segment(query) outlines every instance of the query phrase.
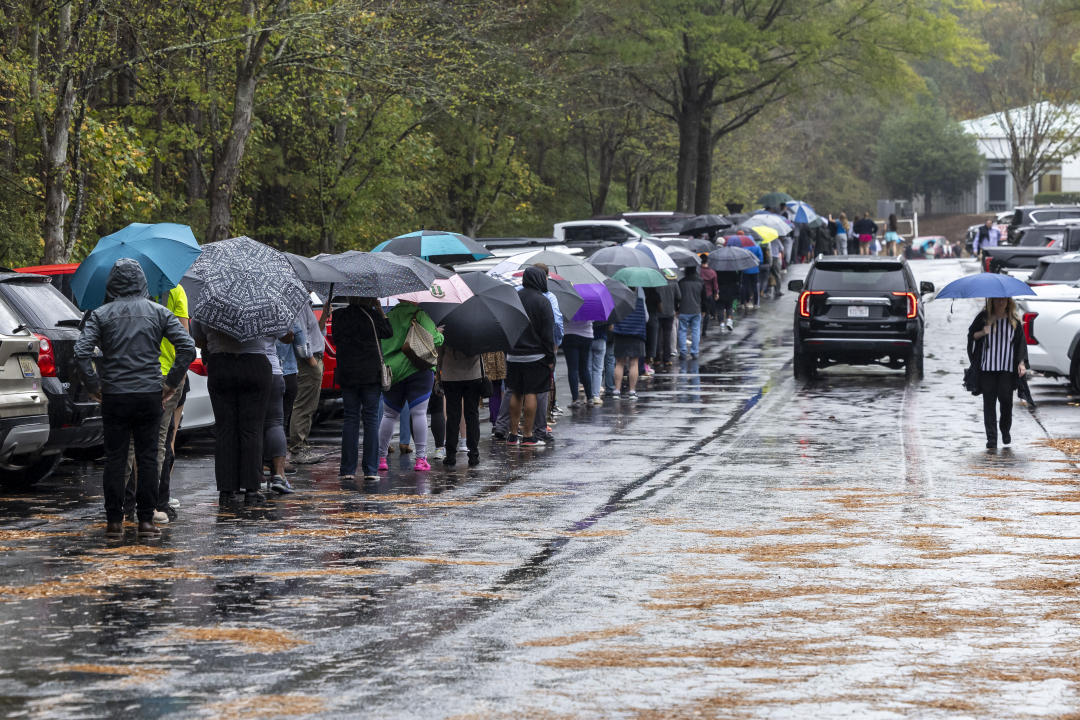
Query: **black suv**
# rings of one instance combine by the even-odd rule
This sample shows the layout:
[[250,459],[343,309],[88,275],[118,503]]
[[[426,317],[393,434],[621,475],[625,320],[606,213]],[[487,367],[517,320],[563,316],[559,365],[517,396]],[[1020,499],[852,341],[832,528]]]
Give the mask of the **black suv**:
[[836,364],[881,364],[893,368],[905,367],[908,377],[922,377],[924,321],[921,294],[934,292],[933,283],[925,282],[917,285],[905,258],[866,256],[819,256],[812,265],[805,281],[793,280],[788,283],[789,290],[800,293],[796,307],[794,322],[794,372],[797,379],[811,378],[818,368]]
[[1002,238],[1002,241],[1008,244],[1018,244],[1018,230],[1024,226],[1040,224],[1052,221],[1076,218],[1080,218],[1080,206],[1076,205],[1040,205],[1020,206],[1016,207],[1007,229],[1007,238]]
[[24,328],[37,336],[40,342],[38,362],[44,391],[48,400],[50,436],[40,461],[28,467],[17,477],[6,477],[7,482],[30,484],[48,475],[59,461],[61,452],[97,449],[104,443],[100,405],[90,399],[78,378],[74,360],[74,345],[80,334],[79,325],[83,317],[78,309],[53,286],[48,276],[18,273],[0,268],[0,300],[21,323],[17,328],[0,328],[3,332],[12,333]]

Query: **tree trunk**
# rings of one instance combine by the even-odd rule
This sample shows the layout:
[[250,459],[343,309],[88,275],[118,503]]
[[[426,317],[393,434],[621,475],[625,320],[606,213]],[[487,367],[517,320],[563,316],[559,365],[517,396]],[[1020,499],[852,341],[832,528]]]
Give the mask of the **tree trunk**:
[[255,91],[257,84],[255,68],[257,61],[253,58],[244,58],[239,64],[230,131],[219,156],[215,158],[214,168],[209,190],[209,221],[205,240],[209,242],[225,239],[228,235],[231,223],[231,201],[238,177],[246,143],[252,127]]
[[708,214],[711,200],[712,160],[714,145],[712,134],[712,110],[708,109],[702,112],[698,140],[696,177],[695,186],[694,206],[693,213],[698,214]]
[[613,176],[615,161],[615,144],[606,138],[600,145],[598,177],[597,188],[592,204],[592,215],[603,215],[607,195],[609,192]]
[[[76,97],[75,86],[70,67],[64,66],[56,85],[55,107],[47,128],[42,128],[43,168],[45,191],[45,216],[43,224],[44,260],[46,264],[65,263],[68,259],[65,252],[64,231],[65,216],[69,202],[65,189],[65,183],[69,169],[67,156],[71,119]],[[59,7],[57,46],[68,49],[71,45],[71,3],[65,3]]]
[[699,136],[702,110],[700,104],[684,95],[678,117],[678,128],[679,144],[676,183],[677,196],[676,210],[680,212],[692,212],[698,161]]

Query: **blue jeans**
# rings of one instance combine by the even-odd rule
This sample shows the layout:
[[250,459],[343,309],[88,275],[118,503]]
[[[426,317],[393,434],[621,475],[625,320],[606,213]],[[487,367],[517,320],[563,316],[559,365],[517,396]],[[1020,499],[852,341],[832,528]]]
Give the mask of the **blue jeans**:
[[594,338],[591,344],[589,362],[589,372],[592,380],[593,396],[599,396],[604,383],[605,360],[607,344],[606,338]]
[[579,382],[584,385],[586,399],[592,398],[593,392],[592,377],[589,371],[589,357],[591,350],[592,339],[582,336],[570,334],[564,336],[562,347],[564,354],[568,371],[568,379],[572,400],[577,401],[579,393],[578,388]]
[[612,342],[606,342],[606,346],[604,360],[603,383],[604,388],[609,394],[613,393],[615,389],[614,382],[614,370],[616,362],[614,355],[614,348]]
[[344,422],[342,428],[341,455],[339,476],[355,475],[358,459],[358,446],[362,420],[364,438],[362,471],[365,476],[376,476],[378,467],[379,453],[378,433],[381,389],[378,384],[367,384],[357,387],[345,387],[341,390],[344,409]]
[[693,358],[698,358],[701,332],[701,315],[697,313],[692,314],[680,314],[677,319],[679,319],[677,340],[678,348],[678,353],[681,358],[686,356],[686,344],[688,332],[689,331],[691,342],[690,356]]

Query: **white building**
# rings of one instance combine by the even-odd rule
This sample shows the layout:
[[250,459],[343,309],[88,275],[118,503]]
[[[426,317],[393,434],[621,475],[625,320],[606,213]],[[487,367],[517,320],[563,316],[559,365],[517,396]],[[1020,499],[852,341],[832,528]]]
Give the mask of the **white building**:
[[[988,213],[1008,210],[1018,205],[1032,203],[1036,194],[1042,192],[1080,192],[1080,155],[1074,154],[1064,158],[1037,180],[1024,198],[1020,198],[1008,169],[1010,154],[1005,119],[1000,112],[961,122],[964,131],[976,138],[978,148],[984,160],[984,170],[975,187],[955,201],[948,201],[935,195],[932,207],[933,213]],[[1033,107],[1014,108],[1008,111],[1010,123],[1022,133],[1032,116],[1050,117],[1050,113],[1060,113],[1046,102]],[[1080,124],[1080,107],[1075,107],[1072,112],[1062,114],[1056,121],[1069,136],[1076,131],[1071,127]],[[923,211],[923,204],[919,198],[915,204],[916,211]]]

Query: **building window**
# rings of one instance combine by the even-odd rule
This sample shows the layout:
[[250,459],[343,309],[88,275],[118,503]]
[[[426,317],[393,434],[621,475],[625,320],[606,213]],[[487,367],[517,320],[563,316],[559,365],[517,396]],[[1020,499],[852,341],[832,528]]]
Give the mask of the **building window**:
[[1060,193],[1062,189],[1062,179],[1060,166],[1050,169],[1039,178],[1038,187],[1038,191],[1041,193],[1051,192]]

